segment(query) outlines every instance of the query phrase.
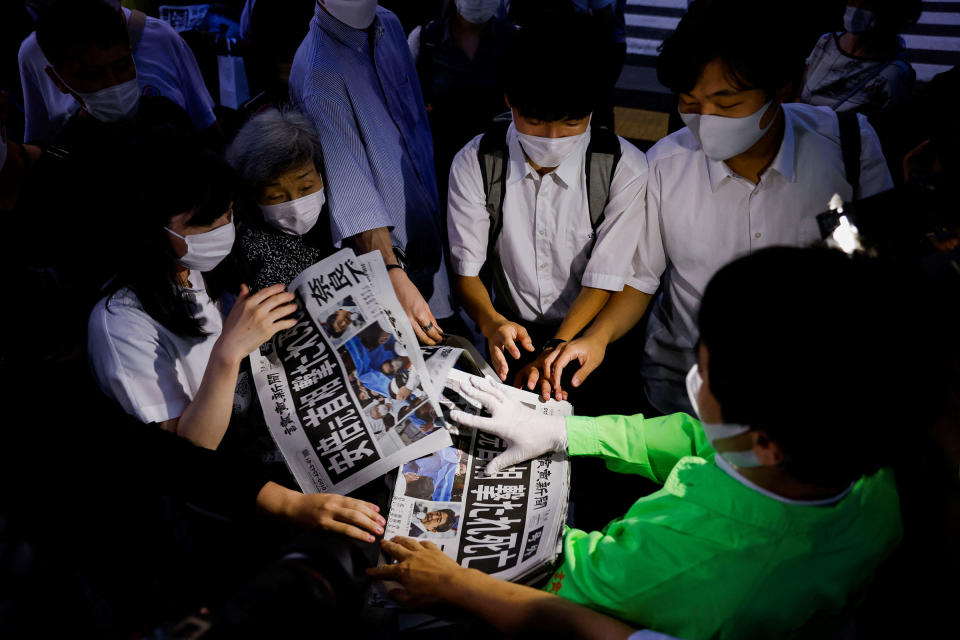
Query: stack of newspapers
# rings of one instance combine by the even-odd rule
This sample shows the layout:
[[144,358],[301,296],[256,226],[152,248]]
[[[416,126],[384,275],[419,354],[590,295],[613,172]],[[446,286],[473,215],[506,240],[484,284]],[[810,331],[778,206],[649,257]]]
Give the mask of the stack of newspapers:
[[[400,535],[431,541],[460,564],[515,582],[533,582],[550,573],[560,550],[569,490],[569,466],[564,454],[551,454],[487,475],[485,465],[507,447],[500,438],[455,424],[447,416],[454,407],[481,416],[484,410],[459,390],[472,374],[497,379],[469,341],[451,337],[441,346],[420,348],[378,252],[357,256],[347,248],[304,270],[288,287],[298,297],[297,325],[277,335],[250,356],[255,384],[266,423],[288,467],[304,492],[329,492],[345,494],[394,470],[397,474],[384,537]],[[567,402],[541,401],[535,394],[503,385],[503,390],[538,412],[550,415],[571,415],[572,407]]]

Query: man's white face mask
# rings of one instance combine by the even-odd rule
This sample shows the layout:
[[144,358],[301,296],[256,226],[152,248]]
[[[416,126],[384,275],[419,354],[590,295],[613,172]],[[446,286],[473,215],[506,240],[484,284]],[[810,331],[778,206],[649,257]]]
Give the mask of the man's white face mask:
[[[696,415],[701,420],[703,429],[710,444],[716,449],[715,442],[722,439],[734,437],[751,430],[748,426],[711,423],[703,422],[699,411],[698,398],[703,381],[696,363],[689,371],[686,377],[686,385],[689,399]],[[737,467],[745,468],[763,466],[752,449],[745,451],[730,451],[718,452],[726,461]]]
[[49,67],[57,77],[61,83],[71,91],[75,98],[78,98],[84,108],[92,117],[101,122],[108,123],[118,122],[131,118],[137,113],[141,92],[136,75],[131,80],[93,92],[83,93],[76,91],[65,82],[53,68]]
[[321,0],[321,3],[334,18],[355,29],[365,29],[371,25],[376,14],[377,0]]
[[296,199],[273,205],[259,205],[265,221],[287,234],[292,235],[302,235],[307,233],[315,226],[325,201],[324,189],[320,188],[317,192]]
[[681,118],[701,145],[706,156],[712,160],[721,161],[729,159],[749,149],[771,128],[775,118],[771,118],[766,127],[760,128],[760,122],[773,103],[772,99],[753,114],[738,118],[708,115],[680,113]]

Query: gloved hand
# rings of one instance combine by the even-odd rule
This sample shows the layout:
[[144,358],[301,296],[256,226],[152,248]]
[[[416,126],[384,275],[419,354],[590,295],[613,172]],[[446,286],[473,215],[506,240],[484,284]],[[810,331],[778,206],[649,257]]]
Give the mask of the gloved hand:
[[471,377],[468,384],[461,386],[460,390],[462,394],[480,403],[490,413],[491,417],[476,416],[459,410],[451,411],[450,417],[459,424],[486,432],[502,438],[509,447],[486,465],[486,474],[491,475],[524,461],[548,452],[565,452],[567,445],[567,436],[564,416],[544,416],[508,396],[493,383],[485,379]]

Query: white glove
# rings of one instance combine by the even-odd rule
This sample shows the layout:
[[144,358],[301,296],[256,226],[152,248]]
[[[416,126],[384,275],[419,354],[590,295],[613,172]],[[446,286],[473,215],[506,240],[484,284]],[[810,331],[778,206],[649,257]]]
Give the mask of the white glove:
[[567,449],[567,436],[564,416],[544,416],[505,394],[497,385],[485,379],[470,377],[470,384],[462,385],[460,389],[462,394],[480,403],[490,413],[491,417],[476,416],[459,410],[452,410],[449,417],[460,424],[501,437],[509,445],[506,450],[487,464],[486,474],[491,475],[524,461],[548,452],[561,452]]

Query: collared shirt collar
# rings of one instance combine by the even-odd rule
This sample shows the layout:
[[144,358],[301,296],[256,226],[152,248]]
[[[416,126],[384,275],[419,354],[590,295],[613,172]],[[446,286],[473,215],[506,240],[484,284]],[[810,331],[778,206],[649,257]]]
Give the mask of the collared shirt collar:
[[[512,122],[508,129],[507,136],[509,155],[509,168],[506,182],[508,186],[521,180],[531,173],[539,177],[536,171],[527,161],[520,144],[514,124]],[[589,144],[591,131],[589,126],[578,150],[570,154],[552,173],[565,188],[577,183],[581,169],[585,150]]]
[[[777,171],[781,175],[789,182],[795,182],[795,166],[796,162],[795,145],[795,135],[792,117],[787,109],[786,110],[781,103],[780,108],[784,116],[784,132],[782,141],[776,156],[764,174],[771,170]],[[736,175],[724,161],[706,158],[709,177],[712,191],[716,192],[726,179]]]
[[372,34],[375,44],[382,35],[384,30],[379,16],[375,16],[372,25],[366,29],[355,29],[341,22],[329,14],[318,2],[315,11],[315,18],[322,29],[332,37],[348,47],[360,51],[365,51],[369,41],[367,36]]

